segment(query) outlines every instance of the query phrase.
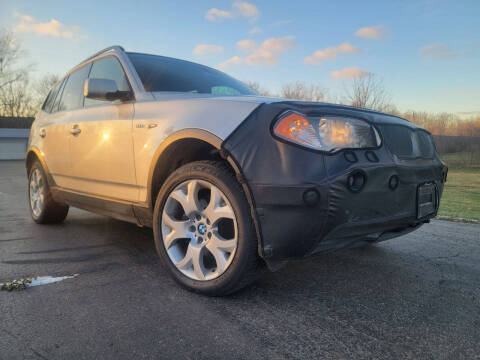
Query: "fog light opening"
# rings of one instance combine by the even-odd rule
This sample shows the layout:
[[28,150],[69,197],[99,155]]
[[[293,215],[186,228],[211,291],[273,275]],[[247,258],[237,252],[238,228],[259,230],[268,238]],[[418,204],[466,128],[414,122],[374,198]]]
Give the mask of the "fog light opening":
[[347,188],[351,191],[355,193],[360,192],[363,188],[365,185],[367,179],[366,175],[363,171],[357,170],[356,170],[349,175],[347,179]]
[[315,205],[319,202],[320,198],[320,196],[317,190],[315,189],[308,189],[310,190],[306,190],[303,195],[303,200],[307,206],[313,206]]

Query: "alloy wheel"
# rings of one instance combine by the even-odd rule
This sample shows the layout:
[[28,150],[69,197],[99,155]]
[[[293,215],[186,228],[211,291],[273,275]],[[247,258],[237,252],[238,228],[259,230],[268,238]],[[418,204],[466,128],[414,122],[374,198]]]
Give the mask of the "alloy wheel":
[[178,270],[191,279],[202,281],[215,279],[224,273],[232,262],[238,243],[238,234],[236,217],[232,207],[225,194],[217,187],[208,181],[197,179],[191,179],[180,184],[169,194],[162,213],[161,228],[163,243],[170,259]]
[[42,175],[39,169],[34,169],[30,179],[29,190],[30,200],[30,204],[32,212],[35,217],[39,217],[42,211],[44,203],[45,191],[44,180]]

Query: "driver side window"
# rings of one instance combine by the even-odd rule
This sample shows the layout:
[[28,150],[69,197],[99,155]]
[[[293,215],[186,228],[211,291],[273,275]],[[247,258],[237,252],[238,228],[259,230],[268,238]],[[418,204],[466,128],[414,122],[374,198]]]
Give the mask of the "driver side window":
[[[90,79],[94,78],[101,79],[106,79],[115,81],[117,85],[118,91],[130,91],[130,87],[128,81],[121,65],[117,59],[113,56],[109,56],[96,61],[93,64],[89,76]],[[84,106],[89,107],[96,106],[107,103],[118,103],[119,100],[113,102],[93,99],[85,98]]]

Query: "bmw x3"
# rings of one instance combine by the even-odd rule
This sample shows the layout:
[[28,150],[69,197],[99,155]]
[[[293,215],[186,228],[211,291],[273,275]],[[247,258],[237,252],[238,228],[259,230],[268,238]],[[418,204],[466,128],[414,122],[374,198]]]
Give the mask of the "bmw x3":
[[259,96],[244,84],[217,70],[194,63],[167,57],[128,52],[118,45],[98,52],[74,68],[52,88],[32,126],[26,158],[29,183],[29,208],[33,220],[39,224],[62,222],[72,206],[152,228],[158,254],[173,277],[187,288],[204,294],[221,295],[231,293],[252,282],[266,265],[274,271],[289,260],[303,258],[312,254],[365,245],[397,237],[417,229],[436,215],[448,171],[436,152],[432,137],[427,131],[401,118],[373,111],[334,104],[295,101]]

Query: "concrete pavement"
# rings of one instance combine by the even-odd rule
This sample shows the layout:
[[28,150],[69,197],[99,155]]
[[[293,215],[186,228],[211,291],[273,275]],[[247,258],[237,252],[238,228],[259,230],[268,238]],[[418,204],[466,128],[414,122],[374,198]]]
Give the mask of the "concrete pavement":
[[480,225],[433,221],[412,234],[367,248],[342,251],[292,263],[276,273],[267,273],[254,285],[230,297],[210,298],[193,294],[179,287],[162,267],[155,252],[151,230],[72,208],[64,224],[52,226],[37,225],[30,219],[26,206],[26,177],[23,162],[0,162],[0,281],[31,275],[61,276],[79,273],[77,277],[54,284],[40,286],[17,292],[0,292],[0,359],[154,359],[285,359],[405,358],[446,359],[480,358]]

